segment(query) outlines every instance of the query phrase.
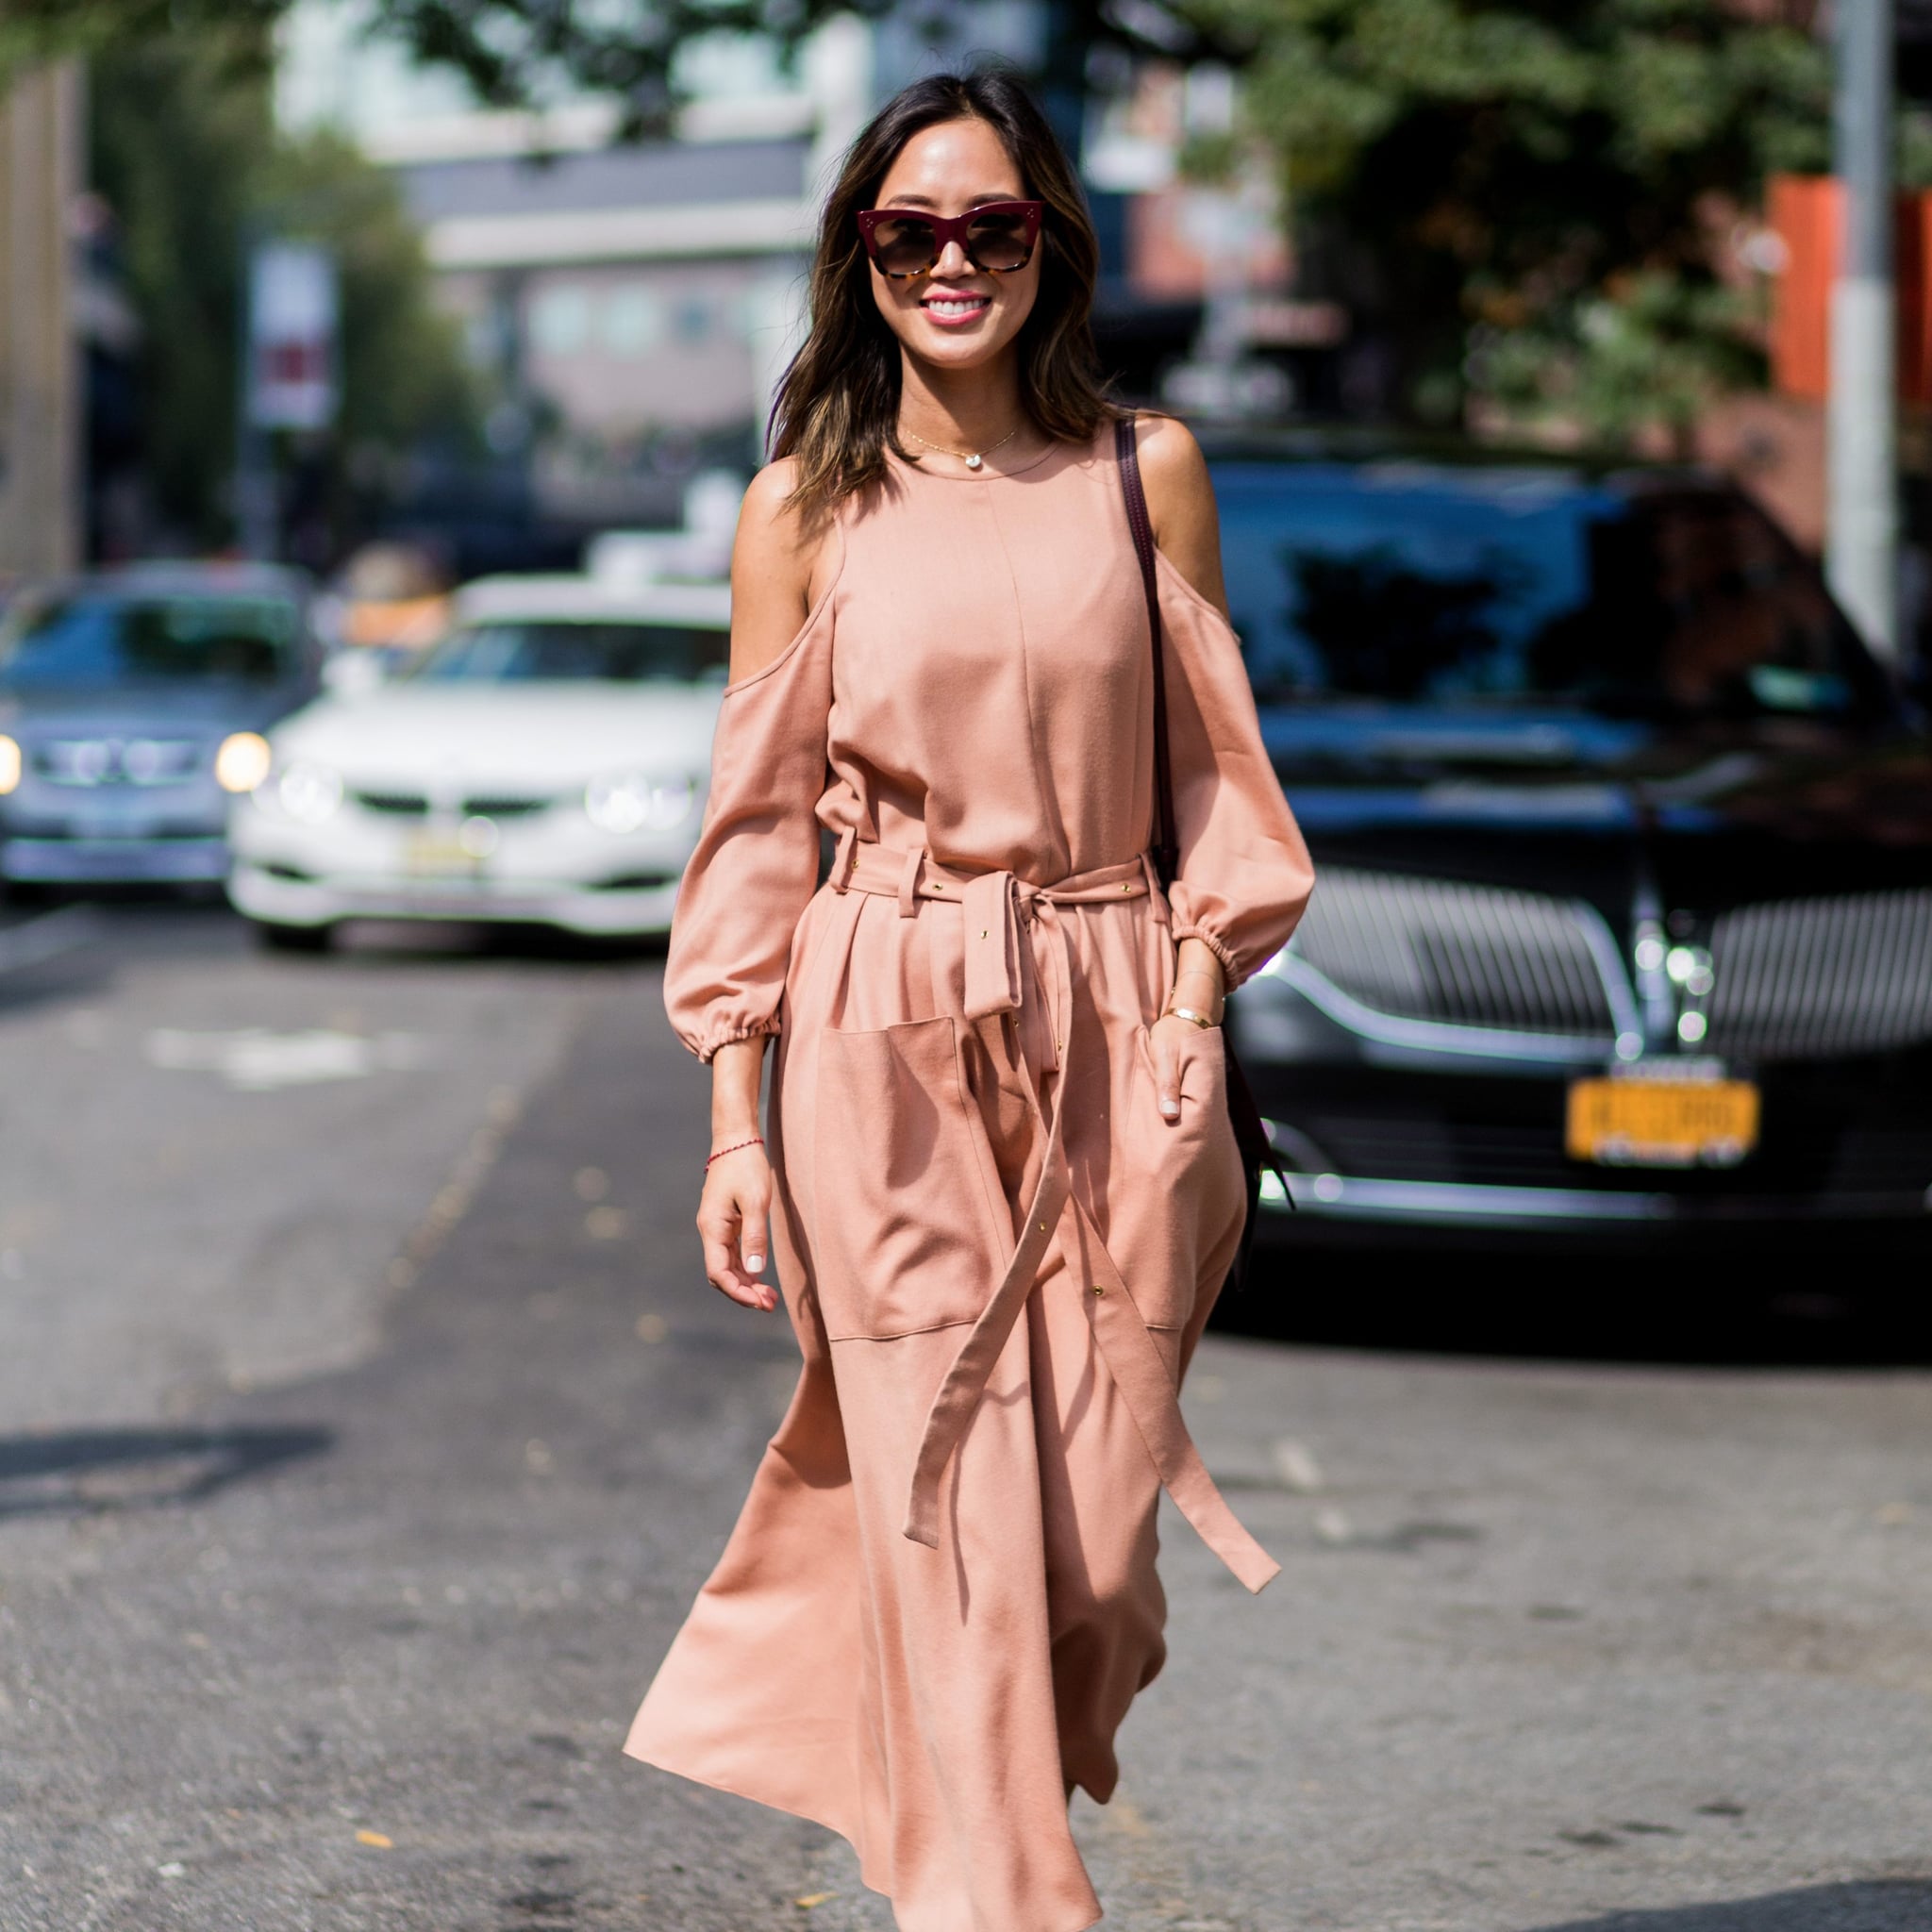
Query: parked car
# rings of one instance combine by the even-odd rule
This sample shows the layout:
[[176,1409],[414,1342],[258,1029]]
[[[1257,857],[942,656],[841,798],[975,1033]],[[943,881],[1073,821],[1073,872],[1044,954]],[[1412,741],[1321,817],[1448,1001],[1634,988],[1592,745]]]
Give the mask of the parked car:
[[271,769],[233,811],[231,901],[272,945],[322,946],[341,922],[360,917],[530,923],[589,935],[637,936],[667,931],[678,879],[697,836],[708,783],[709,748],[728,663],[729,591],[724,583],[622,583],[588,575],[479,579],[458,593],[453,631],[404,677],[370,690],[325,696],[273,733]]
[[1925,1229],[1932,1206],[1932,761],[1922,720],[1835,608],[1816,569],[1753,502],[1719,477],[1692,471],[1355,454],[1252,434],[1213,449],[1231,599],[1274,759],[1318,861],[1317,891],[1296,939],[1234,998],[1231,1022],[1307,1233],[1324,1224],[1560,1230],[1574,1236],[1761,1224]]
[[214,882],[227,874],[226,817],[229,798],[258,781],[269,758],[264,732],[318,689],[323,650],[308,626],[308,583],[296,573],[258,565],[154,564],[87,575],[22,591],[0,620],[0,877],[14,883]]

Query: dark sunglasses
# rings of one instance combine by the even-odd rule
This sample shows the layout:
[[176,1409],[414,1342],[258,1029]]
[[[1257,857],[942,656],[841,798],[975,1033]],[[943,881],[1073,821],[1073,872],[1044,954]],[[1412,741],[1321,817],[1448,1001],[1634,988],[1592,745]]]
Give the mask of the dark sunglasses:
[[1024,268],[1030,259],[1040,230],[1044,205],[1039,200],[984,204],[955,219],[910,210],[889,208],[858,211],[857,218],[865,248],[879,272],[891,278],[909,278],[930,273],[950,242],[957,241],[973,268],[1000,275]]

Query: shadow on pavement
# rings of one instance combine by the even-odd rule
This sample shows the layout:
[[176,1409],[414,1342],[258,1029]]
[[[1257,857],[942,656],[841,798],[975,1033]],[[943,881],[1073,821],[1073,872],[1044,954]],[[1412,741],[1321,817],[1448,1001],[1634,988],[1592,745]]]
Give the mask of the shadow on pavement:
[[231,1484],[325,1451],[335,1441],[332,1430],[311,1426],[208,1429],[128,1428],[64,1431],[0,1438],[0,1518],[66,1512],[95,1512],[195,1502]]
[[1222,1297],[1213,1320],[1220,1332],[1305,1344],[1510,1357],[1740,1367],[1894,1368],[1932,1364],[1932,1298],[1923,1294],[1924,1262],[1848,1246],[1827,1259],[1755,1252],[1741,1243],[1727,1256],[1662,1251],[1641,1257],[1541,1254],[1462,1244],[1385,1250],[1307,1244],[1257,1250],[1246,1289]]
[[1622,1912],[1541,1928],[1541,1932],[1912,1932],[1932,1923],[1932,1881],[1898,1880],[1842,1883],[1777,1893],[1740,1901]]

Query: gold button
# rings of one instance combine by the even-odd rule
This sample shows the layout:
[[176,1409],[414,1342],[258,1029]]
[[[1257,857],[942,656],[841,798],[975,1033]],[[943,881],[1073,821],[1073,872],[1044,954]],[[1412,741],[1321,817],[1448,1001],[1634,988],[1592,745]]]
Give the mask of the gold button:
[[1042,1221],[1039,1225],[1040,1231],[1045,1232],[1048,1231],[1048,1224]]
[[980,939],[985,940],[989,935],[989,929],[981,929],[979,935]]
[[1122,885],[1122,890],[1124,893],[1131,894],[1134,889],[1132,881],[1124,881]]
[[1091,1287],[1091,1293],[1096,1297],[1103,1297],[1106,1292],[1104,1286],[1096,1284]]

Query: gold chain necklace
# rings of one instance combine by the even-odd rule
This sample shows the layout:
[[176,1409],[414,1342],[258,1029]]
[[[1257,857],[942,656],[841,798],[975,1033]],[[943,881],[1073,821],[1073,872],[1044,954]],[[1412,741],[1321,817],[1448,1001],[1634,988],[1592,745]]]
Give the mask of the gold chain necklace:
[[976,452],[958,451],[930,441],[908,429],[903,429],[901,433],[924,448],[963,461],[969,469],[976,472],[982,468],[985,458],[1013,440],[1020,432],[1021,425],[982,451]]

